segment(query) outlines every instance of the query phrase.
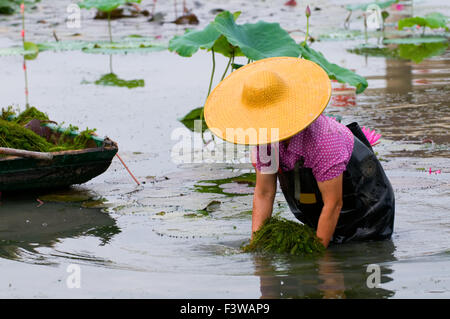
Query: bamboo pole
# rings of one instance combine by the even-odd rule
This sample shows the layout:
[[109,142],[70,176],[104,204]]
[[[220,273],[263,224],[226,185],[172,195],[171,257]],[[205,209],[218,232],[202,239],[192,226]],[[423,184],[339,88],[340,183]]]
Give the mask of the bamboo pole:
[[41,160],[52,160],[54,156],[50,153],[41,152],[37,152],[22,150],[10,148],[6,148],[0,147],[0,154],[16,156],[27,158],[31,158]]

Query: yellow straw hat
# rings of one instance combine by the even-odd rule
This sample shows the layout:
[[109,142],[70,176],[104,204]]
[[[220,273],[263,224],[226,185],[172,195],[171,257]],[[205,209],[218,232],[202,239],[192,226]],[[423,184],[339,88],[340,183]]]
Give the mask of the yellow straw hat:
[[213,133],[224,140],[237,144],[255,145],[272,143],[286,139],[296,134],[310,125],[323,112],[329,101],[331,94],[331,85],[328,75],[320,66],[313,62],[304,59],[288,57],[276,57],[261,60],[247,65],[233,72],[218,85],[209,96],[205,104],[204,113],[206,124]]

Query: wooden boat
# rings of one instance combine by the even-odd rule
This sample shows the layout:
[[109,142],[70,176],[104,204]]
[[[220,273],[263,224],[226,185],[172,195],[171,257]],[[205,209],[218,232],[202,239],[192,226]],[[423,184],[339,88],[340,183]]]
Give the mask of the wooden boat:
[[[26,157],[20,156],[4,156],[0,157],[0,192],[36,189],[61,188],[76,184],[82,184],[101,174],[107,170],[118,150],[117,144],[108,138],[101,138],[97,136],[92,136],[87,148],[79,150],[66,151],[47,153],[41,153],[44,157],[48,156],[50,159],[39,159],[39,156]],[[63,130],[50,123],[42,125],[50,130],[52,134],[60,134]],[[72,137],[77,135],[77,132],[71,132]]]

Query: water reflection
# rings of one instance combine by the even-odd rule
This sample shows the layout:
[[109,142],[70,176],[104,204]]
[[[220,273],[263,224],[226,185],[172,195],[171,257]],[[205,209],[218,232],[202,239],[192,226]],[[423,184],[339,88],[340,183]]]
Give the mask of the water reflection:
[[[350,243],[345,245],[331,246],[323,256],[316,258],[287,257],[254,255],[255,274],[260,277],[260,284],[261,298],[374,298],[386,298],[394,296],[394,292],[383,288],[383,284],[391,281],[392,270],[386,263],[396,260],[393,254],[395,250],[394,244],[390,241],[359,243]],[[380,265],[381,283],[380,288],[368,288],[366,281],[371,272],[367,272],[367,267],[370,263]]]
[[[38,251],[43,248],[52,248],[63,239],[85,236],[92,236],[100,240],[99,245],[106,245],[117,234],[121,231],[117,225],[115,220],[97,208],[80,208],[81,203],[58,203],[46,202],[41,206],[34,195],[21,196],[17,195],[7,195],[0,203],[0,258],[3,258],[38,264],[53,264],[48,257]],[[69,258],[80,259],[90,259],[94,262],[102,262],[94,257],[86,255],[80,256],[73,254]]]

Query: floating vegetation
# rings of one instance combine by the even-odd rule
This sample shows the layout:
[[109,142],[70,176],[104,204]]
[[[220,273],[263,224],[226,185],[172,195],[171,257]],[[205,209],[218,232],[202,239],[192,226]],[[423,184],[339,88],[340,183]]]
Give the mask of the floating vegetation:
[[130,89],[132,88],[143,87],[145,86],[145,82],[143,79],[127,80],[120,79],[116,74],[112,73],[108,73],[108,74],[103,75],[100,79],[94,82],[96,85],[111,86],[122,87],[126,87]]
[[125,40],[116,42],[94,41],[58,41],[39,43],[26,42],[25,46],[15,46],[8,48],[0,48],[0,56],[11,56],[20,55],[29,56],[30,59],[37,56],[37,54],[47,51],[81,51],[85,53],[104,54],[117,54],[140,53],[145,53],[161,51],[167,49],[165,45],[153,42],[152,39],[144,38],[129,38]]
[[[238,189],[239,185],[244,185],[250,187],[254,187],[256,184],[256,173],[246,173],[241,175],[225,179],[209,180],[200,181],[194,185],[196,191],[202,193],[212,193],[225,195],[230,196],[245,196],[249,194],[253,193],[253,189],[249,189],[245,193]],[[232,184],[238,184],[234,188]]]
[[425,43],[443,43],[443,42],[447,43],[448,41],[446,37],[408,37],[406,38],[402,38],[384,39],[383,42],[385,44],[415,44],[417,45]]
[[308,226],[279,217],[272,217],[267,220],[260,229],[253,234],[253,240],[247,245],[243,247],[243,252],[265,252],[305,256],[306,255],[321,254],[325,249],[325,248],[317,237],[314,230]]
[[[47,122],[51,122],[46,114],[33,107],[26,108],[24,112],[15,111],[11,106],[2,109],[0,121],[0,147],[10,148],[41,152],[54,152],[70,150],[75,150],[87,148],[93,145],[92,136],[96,129],[87,129],[78,133],[78,127],[70,125],[67,129],[58,128],[57,133],[51,131],[50,127],[43,127]],[[24,126],[31,123],[37,119],[38,128],[43,128],[50,132],[47,139],[37,134],[31,129]]]
[[362,46],[352,49],[347,50],[348,52],[360,55],[376,57],[380,57],[396,59],[401,59],[410,60],[416,63],[420,63],[425,59],[441,55],[445,53],[449,45],[447,42],[428,42],[430,43],[412,44],[400,44],[393,48],[378,46],[373,47],[367,46]]

